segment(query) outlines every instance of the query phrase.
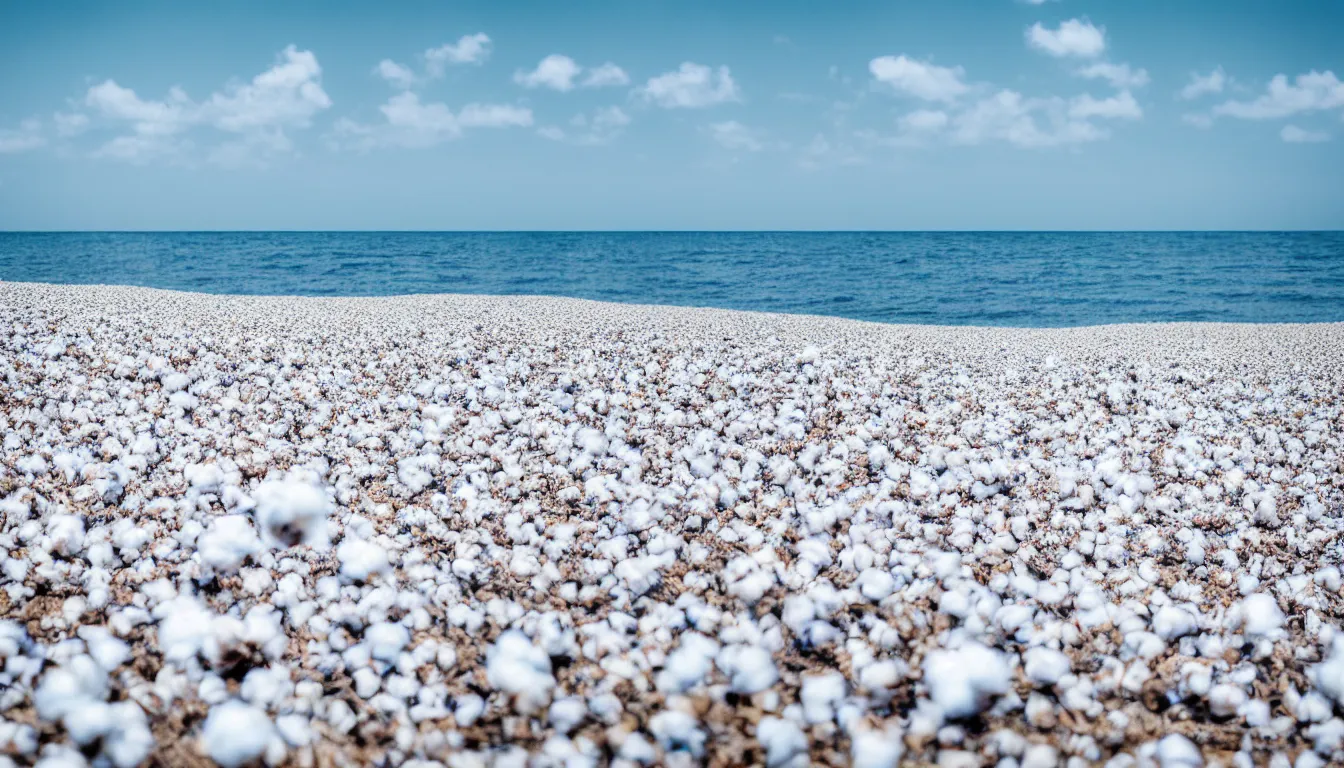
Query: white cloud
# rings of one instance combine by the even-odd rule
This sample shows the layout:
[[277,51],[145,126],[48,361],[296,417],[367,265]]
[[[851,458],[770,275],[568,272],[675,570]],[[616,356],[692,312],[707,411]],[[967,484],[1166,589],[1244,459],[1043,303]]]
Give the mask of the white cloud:
[[480,127],[500,128],[505,127],[527,127],[533,124],[533,116],[530,109],[514,105],[496,104],[482,104],[472,103],[465,106],[458,114],[458,121],[461,126],[469,128]]
[[177,152],[188,146],[177,137],[194,126],[208,126],[240,137],[231,141],[227,154],[234,156],[247,149],[266,154],[291,151],[292,145],[285,133],[286,128],[307,128],[315,114],[330,107],[332,102],[320,84],[321,69],[315,56],[292,45],[282,52],[276,65],[245,83],[230,85],[201,102],[193,102],[181,88],[171,88],[165,100],[143,100],[134,91],[109,80],[89,88],[84,103],[109,120],[129,123],[133,134],[114,138],[96,154],[127,160],[143,160],[155,155]]
[[963,81],[964,71],[961,67],[943,67],[901,56],[880,56],[870,61],[869,70],[877,81],[898,91],[929,101],[951,102],[970,89]]
[[1322,131],[1314,131],[1306,130],[1290,124],[1284,126],[1280,133],[1281,140],[1288,143],[1317,143],[1329,141],[1331,137],[1329,133]]
[[1020,147],[1035,148],[1084,143],[1108,138],[1108,132],[1089,121],[1071,117],[1067,103],[1059,98],[1036,99],[1023,97],[1020,93],[1005,89],[980,101],[954,118],[952,124],[952,139],[957,144],[978,144],[1001,141]]
[[1092,118],[1137,120],[1142,118],[1142,110],[1129,91],[1123,91],[1115,96],[1099,100],[1087,94],[1075,98],[1070,102],[1068,114],[1071,119],[1080,120],[1087,120]]
[[546,87],[558,91],[565,92],[573,89],[575,80],[583,69],[570,57],[558,54],[552,54],[542,59],[535,69],[529,72],[517,71],[513,78],[515,82],[528,88]]
[[5,130],[0,130],[0,154],[15,154],[39,148],[46,144],[46,140],[41,131],[41,124],[39,120],[30,118],[22,121],[17,129]]
[[375,67],[375,72],[383,79],[395,87],[402,89],[409,89],[416,82],[416,76],[411,69],[390,59],[384,59]]
[[1145,68],[1132,69],[1128,63],[1116,64],[1104,62],[1098,62],[1079,69],[1076,73],[1082,77],[1090,79],[1105,79],[1116,89],[1130,89],[1143,87],[1151,81]]
[[77,112],[73,113],[58,112],[53,115],[53,120],[58,136],[67,137],[78,135],[84,132],[90,123],[87,114]]
[[1226,84],[1226,76],[1221,66],[1216,68],[1207,75],[1201,75],[1197,73],[1191,73],[1190,81],[1180,92],[1180,97],[1186,100],[1191,100],[1206,94],[1222,92]]
[[545,126],[536,131],[541,137],[556,141],[566,141],[581,145],[599,145],[606,144],[618,137],[631,122],[629,115],[617,105],[596,109],[591,115],[577,114],[569,122],[573,130],[569,133],[557,126]]
[[590,68],[582,83],[582,87],[597,87],[624,86],[630,82],[630,78],[622,68],[611,62],[607,62],[597,67]]
[[712,124],[708,126],[709,133],[715,141],[726,149],[753,152],[758,152],[765,148],[764,143],[760,141],[752,130],[736,120]]
[[271,69],[258,75],[248,84],[228,87],[223,93],[216,92],[203,107],[206,119],[216,127],[226,131],[245,132],[255,129],[278,130],[286,126],[307,127],[315,113],[331,107],[331,101],[319,83],[321,69],[314,54],[308,51],[299,51],[291,44],[282,54],[282,61]]
[[652,78],[636,91],[643,99],[665,108],[701,108],[740,100],[739,92],[727,66],[720,66],[716,71],[707,66],[691,62],[683,62],[678,69]]
[[385,122],[371,125],[343,119],[336,123],[331,143],[333,148],[367,150],[381,146],[413,148],[427,147],[460,137],[466,128],[507,127],[526,127],[533,124],[532,110],[514,105],[469,103],[456,113],[443,102],[424,103],[414,92],[403,92],[393,96],[379,108]]
[[1038,23],[1032,25],[1026,32],[1026,39],[1030,46],[1056,57],[1069,57],[1095,58],[1104,52],[1106,46],[1104,28],[1099,28],[1084,20],[1071,19],[1061,23],[1057,29],[1051,30]]
[[1319,72],[1313,70],[1308,73],[1298,75],[1291,84],[1285,74],[1276,75],[1269,84],[1266,94],[1252,101],[1229,101],[1214,107],[1213,114],[1248,119],[1277,119],[1300,113],[1333,109],[1344,105],[1344,85],[1331,71]]
[[428,73],[433,77],[441,77],[449,64],[482,64],[488,57],[491,51],[492,42],[488,35],[481,33],[462,36],[456,44],[447,44],[425,51],[424,56]]
[[949,116],[945,112],[937,110],[916,110],[901,116],[898,120],[898,125],[904,133],[913,134],[931,134],[939,131],[949,124]]
[[[544,87],[563,92],[569,91],[577,87],[592,88],[625,85],[629,83],[629,77],[622,68],[610,62],[586,70],[567,55],[553,54],[542,59],[533,71],[517,71],[513,78],[516,83],[529,88]],[[578,77],[586,71],[586,76],[579,82]]]

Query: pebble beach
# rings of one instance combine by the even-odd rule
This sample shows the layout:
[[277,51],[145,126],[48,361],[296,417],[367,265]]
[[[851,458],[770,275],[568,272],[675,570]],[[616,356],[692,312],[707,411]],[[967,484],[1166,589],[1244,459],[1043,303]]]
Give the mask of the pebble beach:
[[204,295],[135,288],[0,282],[0,766],[584,766],[1162,766],[1319,766],[1344,763],[1344,324],[1162,324],[1033,329],[885,325],[821,317],[598,303],[571,299],[447,295],[341,299]]

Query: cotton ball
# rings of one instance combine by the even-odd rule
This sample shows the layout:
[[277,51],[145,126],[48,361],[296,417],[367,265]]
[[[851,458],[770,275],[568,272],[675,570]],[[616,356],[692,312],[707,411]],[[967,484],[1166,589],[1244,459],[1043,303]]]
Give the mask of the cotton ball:
[[550,692],[555,685],[550,658],[543,649],[533,644],[525,634],[516,630],[507,630],[487,652],[487,679],[493,688],[517,696],[524,711],[529,711],[549,700]]
[[386,622],[382,622],[371,626],[365,630],[364,636],[365,642],[369,645],[372,658],[392,663],[396,661],[401,652],[409,642],[410,638],[409,631],[403,625]]
[[215,519],[198,541],[198,552],[202,561],[213,568],[226,573],[236,571],[246,559],[260,550],[260,542],[249,520],[243,515],[226,515]]
[[327,519],[331,512],[332,505],[322,487],[302,480],[263,481],[253,494],[256,506],[253,512],[268,545],[275,547],[292,547],[300,544],[321,548],[328,545]]
[[1061,652],[1046,647],[1033,647],[1027,651],[1025,655],[1024,672],[1028,679],[1039,685],[1053,685],[1071,671],[1071,664],[1069,658]]
[[263,711],[237,700],[230,700],[211,708],[202,728],[201,743],[206,754],[223,768],[237,768],[261,757],[274,734],[274,725]]
[[375,573],[387,574],[391,570],[387,553],[382,547],[362,539],[347,537],[339,546],[336,553],[341,565],[340,572],[342,576],[357,581],[366,581]]
[[758,722],[756,733],[757,739],[766,752],[766,764],[771,768],[789,763],[796,755],[807,754],[808,741],[798,724],[790,720],[766,715]]
[[986,709],[993,698],[1008,692],[1011,684],[1010,668],[1002,653],[975,642],[969,642],[957,649],[933,651],[925,658],[923,678],[930,691],[931,698],[948,718],[960,718],[972,716]]
[[1246,635],[1254,637],[1271,637],[1279,634],[1285,620],[1285,616],[1272,596],[1265,593],[1254,593],[1243,599],[1240,604],[1243,631]]

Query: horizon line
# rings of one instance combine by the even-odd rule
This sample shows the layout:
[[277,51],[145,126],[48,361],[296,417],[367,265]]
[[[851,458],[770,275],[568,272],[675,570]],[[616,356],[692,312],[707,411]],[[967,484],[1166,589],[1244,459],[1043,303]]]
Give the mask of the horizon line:
[[1344,233],[1344,228],[1327,229],[1014,229],[966,229],[571,229],[284,229],[0,229],[0,235],[107,234],[1329,234]]

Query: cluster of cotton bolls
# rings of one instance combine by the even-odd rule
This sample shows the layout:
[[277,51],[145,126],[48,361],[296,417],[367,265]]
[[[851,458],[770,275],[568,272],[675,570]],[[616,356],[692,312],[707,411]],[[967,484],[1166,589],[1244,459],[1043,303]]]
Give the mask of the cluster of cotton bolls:
[[194,296],[137,289],[0,286],[0,766],[277,765],[554,766],[731,765],[1158,766],[1319,766],[1344,761],[1344,524],[1344,330],[1337,326],[1160,326],[1028,331],[884,327],[834,320],[511,298],[421,297],[375,300],[303,300]]

